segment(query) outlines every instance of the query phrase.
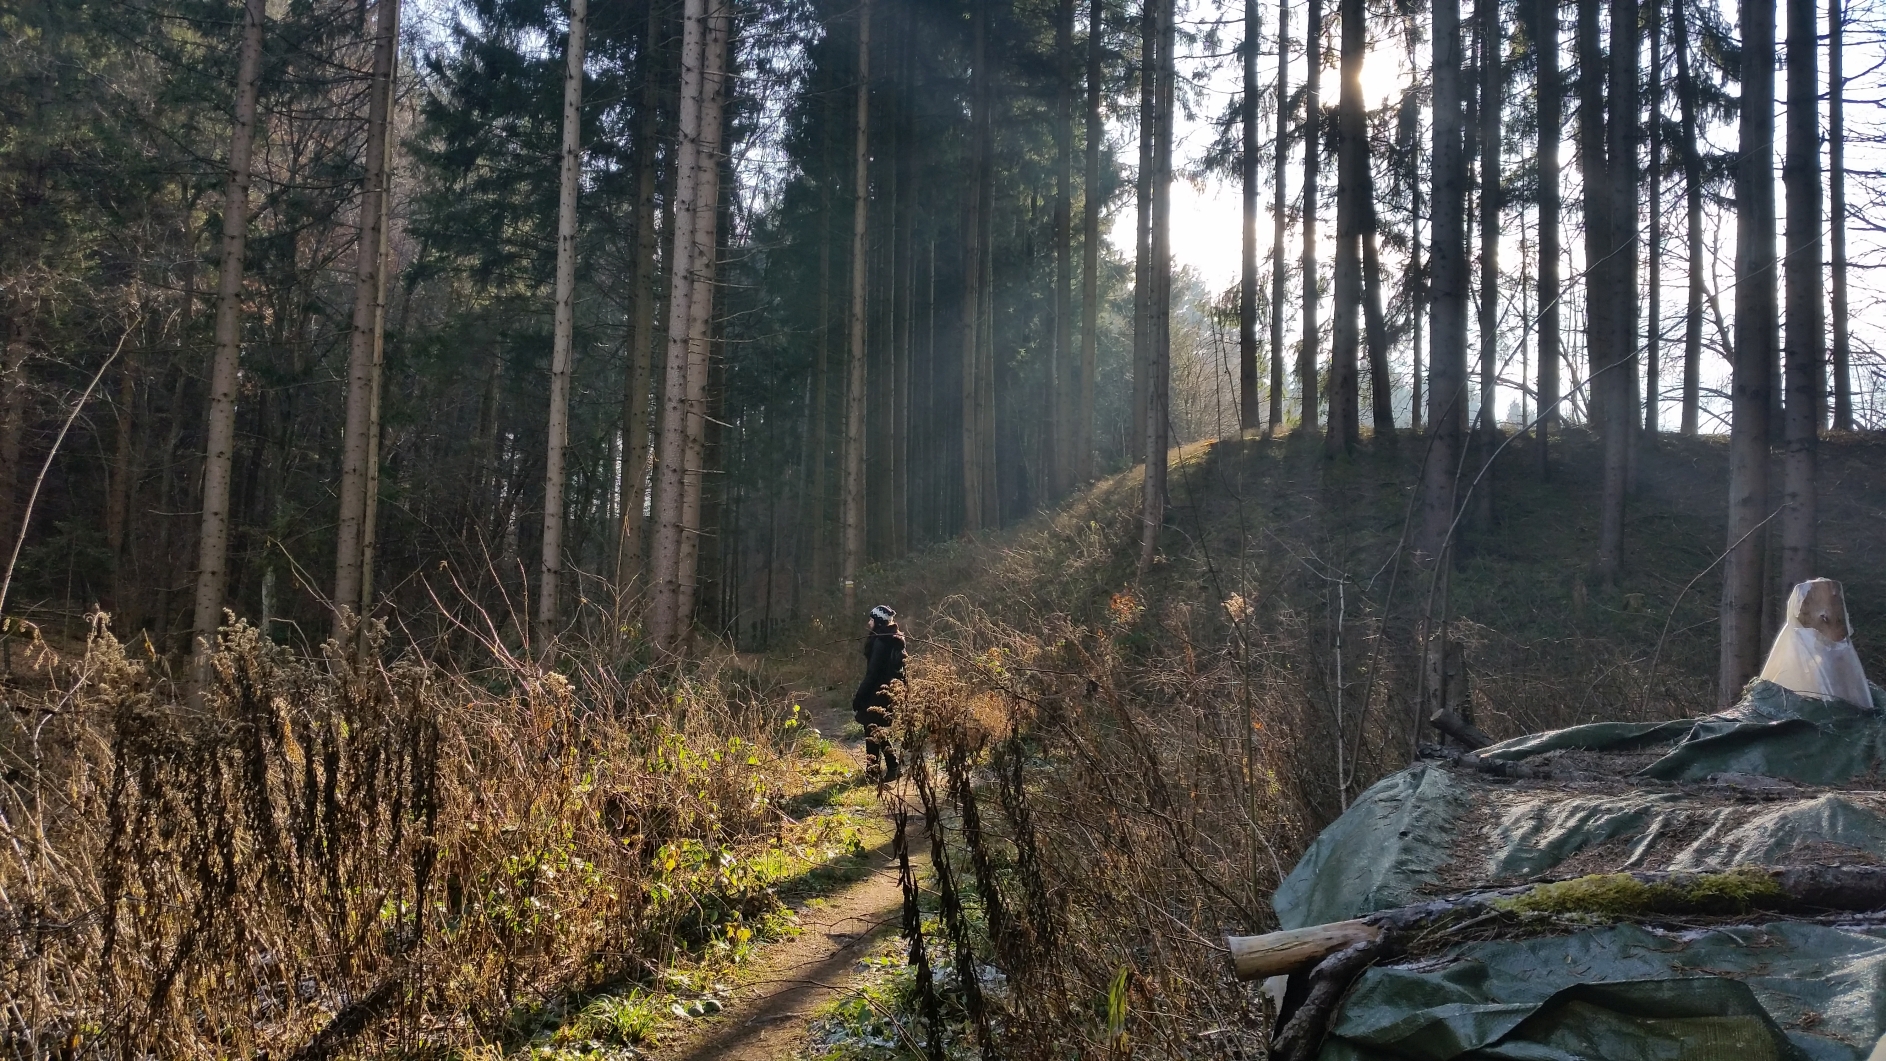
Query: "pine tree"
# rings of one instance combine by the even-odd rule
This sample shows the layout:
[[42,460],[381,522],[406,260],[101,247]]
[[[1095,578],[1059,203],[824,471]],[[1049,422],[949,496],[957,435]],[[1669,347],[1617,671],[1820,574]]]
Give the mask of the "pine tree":
[[1738,699],[1746,682],[1756,674],[1761,658],[1765,542],[1760,532],[1767,520],[1771,386],[1776,366],[1775,212],[1772,160],[1775,156],[1773,108],[1766,104],[1774,98],[1775,6],[1745,3],[1740,10],[1742,61],[1736,185],[1736,288],[1728,529],[1720,613],[1721,636],[1718,699],[1725,707]]
[[1317,348],[1320,341],[1320,301],[1317,236],[1317,221],[1322,143],[1320,89],[1320,71],[1324,60],[1323,45],[1322,0],[1308,0],[1305,39],[1306,79],[1304,93],[1305,106],[1302,138],[1305,148],[1302,200],[1302,247],[1300,264],[1302,292],[1301,332],[1297,364],[1298,384],[1301,404],[1299,430],[1309,436],[1318,428]]
[[1467,375],[1466,352],[1467,265],[1464,240],[1466,165],[1462,140],[1462,55],[1458,0],[1435,0],[1432,7],[1433,146],[1432,151],[1432,278],[1428,409],[1432,438],[1424,467],[1421,530],[1417,549],[1433,562],[1442,562],[1454,516],[1455,482],[1465,424]]
[[265,0],[245,0],[234,112],[224,197],[222,253],[219,266],[214,357],[211,370],[201,528],[194,611],[192,652],[200,659],[192,681],[199,690],[207,677],[207,655],[215,646],[227,584],[230,485],[234,446],[237,378],[241,348],[243,271],[249,216],[249,195],[261,70],[262,36],[266,13]]
[[1683,376],[1679,430],[1683,436],[1694,437],[1698,432],[1703,313],[1705,296],[1703,248],[1703,171],[1699,142],[1698,89],[1692,65],[1685,0],[1672,0],[1672,36],[1676,61],[1680,119],[1679,155],[1684,177],[1686,225],[1687,291],[1685,318]]
[[1783,177],[1787,199],[1786,256],[1783,267],[1786,296],[1784,465],[1782,491],[1780,577],[1785,588],[1815,576],[1818,508],[1815,483],[1818,437],[1825,410],[1825,359],[1819,107],[1818,12],[1814,0],[1787,0],[1787,133]]
[[865,456],[864,447],[867,338],[866,300],[867,290],[867,234],[869,190],[869,136],[871,0],[863,0],[858,10],[856,84],[855,89],[851,277],[848,322],[849,348],[844,439],[844,478],[842,500],[842,561],[843,611],[848,615],[855,611],[855,581],[861,566],[865,547]]
[[1539,312],[1536,326],[1538,411],[1536,429],[1538,472],[1543,479],[1549,471],[1549,436],[1559,418],[1560,306],[1561,294],[1559,272],[1561,263],[1559,162],[1562,91],[1560,68],[1559,0],[1532,0],[1537,84],[1538,128],[1538,152],[1539,264],[1536,281]]
[[578,183],[581,161],[580,121],[587,24],[587,0],[571,0],[564,80],[551,373],[544,486],[544,501],[540,578],[534,633],[540,658],[551,658],[558,621],[559,586],[562,576],[565,478],[569,425],[569,398],[574,319]]
[[1832,359],[1835,431],[1853,431],[1850,322],[1848,316],[1848,277],[1844,94],[1844,39],[1845,17],[1842,0],[1828,0],[1828,190]]
[[1083,187],[1083,238],[1082,343],[1074,452],[1076,480],[1083,483],[1094,479],[1094,454],[1096,379],[1098,366],[1099,272],[1101,193],[1100,149],[1105,135],[1102,107],[1103,0],[1089,0],[1089,21],[1086,48],[1086,108]]
[[1257,221],[1259,196],[1257,119],[1258,103],[1257,60],[1260,30],[1257,0],[1244,0],[1244,33],[1241,51],[1243,89],[1240,104],[1241,142],[1240,169],[1242,200],[1239,303],[1239,430],[1250,431],[1259,428],[1259,390],[1256,324],[1257,271]]
[[1286,286],[1285,243],[1287,224],[1287,207],[1285,186],[1291,115],[1288,90],[1289,46],[1288,28],[1289,0],[1278,0],[1278,63],[1275,112],[1276,128],[1272,181],[1273,195],[1273,238],[1271,252],[1271,286],[1269,331],[1270,339],[1270,399],[1265,428],[1266,437],[1279,434],[1283,420],[1285,385],[1284,348],[1284,321]]
[[348,370],[333,605],[336,637],[340,636],[350,616],[358,616],[370,603],[361,599],[373,392],[377,386],[375,356],[377,311],[385,246],[382,232],[387,169],[386,156],[398,36],[398,0],[381,0],[377,7],[362,190],[360,198],[352,327],[349,338]]

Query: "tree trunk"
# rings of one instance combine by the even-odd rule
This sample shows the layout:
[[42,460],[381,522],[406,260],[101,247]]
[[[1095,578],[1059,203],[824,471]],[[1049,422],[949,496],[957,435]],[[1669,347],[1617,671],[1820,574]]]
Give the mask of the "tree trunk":
[[[687,421],[684,443],[682,526],[676,578],[676,623],[673,644],[680,653],[691,649],[699,585],[700,555],[704,538],[718,547],[718,540],[702,518],[710,431],[717,427],[709,407],[709,380],[714,341],[714,310],[722,204],[719,193],[725,160],[722,150],[726,58],[730,33],[730,0],[707,0],[703,31],[702,88],[696,207],[694,213],[693,279],[688,309],[686,397]],[[720,503],[717,497],[715,523],[718,527]],[[715,552],[716,566],[723,554]]]
[[[122,621],[126,616],[124,600],[130,589],[126,579],[126,539],[136,465],[134,434],[139,362],[134,351],[127,351],[126,361],[121,371],[115,413],[114,452],[109,472],[105,519],[108,551],[111,563],[112,606],[115,619]],[[127,634],[129,627],[127,623],[117,627],[121,635]]]
[[[1599,0],[1579,0],[1578,14],[1580,158],[1584,169],[1587,279],[1587,340],[1591,375],[1590,418],[1598,428],[1603,447],[1603,475],[1599,515],[1599,538],[1594,571],[1606,586],[1614,584],[1620,561],[1624,474],[1629,454],[1624,424],[1631,418],[1627,392],[1622,385],[1622,362],[1632,334],[1623,324],[1625,308],[1617,304],[1624,295],[1618,266],[1625,259],[1635,260],[1630,248],[1617,248],[1616,200],[1613,169],[1628,166],[1628,160],[1612,158],[1618,146],[1617,122],[1607,123],[1605,107],[1606,67],[1600,34]],[[1622,109],[1626,88],[1612,84],[1613,102]],[[1613,51],[1625,38],[1614,22]],[[1618,59],[1614,54],[1609,73],[1616,75]],[[1629,289],[1629,298],[1635,302],[1635,285]]]
[[1433,7],[1432,52],[1434,115],[1432,159],[1433,173],[1429,419],[1433,435],[1424,470],[1422,531],[1418,551],[1441,563],[1454,513],[1455,483],[1465,418],[1467,266],[1464,239],[1466,167],[1462,141],[1462,55],[1458,0],[1435,0]]
[[1784,269],[1786,337],[1785,452],[1782,495],[1780,576],[1784,588],[1812,578],[1816,574],[1817,524],[1816,470],[1818,437],[1825,411],[1825,354],[1821,226],[1822,215],[1819,125],[1818,12],[1814,0],[1787,0],[1787,138],[1783,177],[1787,200]]
[[1157,102],[1157,9],[1158,0],[1141,0],[1140,39],[1139,164],[1136,174],[1136,232],[1133,355],[1133,401],[1128,436],[1132,461],[1147,459],[1146,445],[1152,356],[1151,304],[1152,290],[1152,185],[1155,166],[1155,133]]
[[1680,427],[1681,434],[1692,437],[1699,432],[1700,371],[1705,283],[1703,248],[1703,172],[1699,146],[1697,87],[1691,67],[1685,0],[1671,0],[1673,43],[1678,70],[1677,84],[1681,125],[1679,148],[1685,183],[1687,289]]
[[981,342],[983,270],[983,171],[987,166],[984,126],[988,120],[986,0],[972,0],[972,28],[970,150],[965,203],[961,342],[963,515],[962,532],[973,536],[989,525],[990,514],[984,511],[981,396]]
[[1303,293],[1302,332],[1299,345],[1297,371],[1301,404],[1299,430],[1308,436],[1318,427],[1317,387],[1317,347],[1320,340],[1320,298],[1317,263],[1318,253],[1316,233],[1320,165],[1322,148],[1320,122],[1320,69],[1323,57],[1322,0],[1308,0],[1305,44],[1306,74],[1303,136],[1305,147],[1302,217],[1303,236],[1300,268]]
[[1761,527],[1766,521],[1770,394],[1776,361],[1775,210],[1773,187],[1774,131],[1773,108],[1766,103],[1774,98],[1775,7],[1758,3],[1741,5],[1739,17],[1743,55],[1735,199],[1737,222],[1735,328],[1733,361],[1729,509],[1720,622],[1719,702],[1725,707],[1734,702],[1761,664],[1765,542]]
[[642,96],[635,145],[637,167],[636,246],[629,279],[632,307],[622,421],[621,515],[618,536],[615,579],[618,602],[618,629],[623,625],[622,610],[635,592],[634,584],[643,573],[643,526],[648,483],[653,348],[656,296],[655,285],[657,242],[655,210],[657,171],[657,115],[659,107],[658,55],[662,4],[650,2],[642,49]]
[[674,652],[680,630],[678,585],[682,550],[687,438],[690,409],[688,400],[691,305],[696,277],[697,228],[703,200],[701,154],[707,0],[684,0],[675,185],[671,227],[673,240],[669,271],[668,323],[654,503],[654,536],[650,568],[652,599],[649,629],[651,642],[658,652]]
[[1148,0],[1156,14],[1156,84],[1155,136],[1151,196],[1150,322],[1151,354],[1148,393],[1146,457],[1142,510],[1143,532],[1139,572],[1143,578],[1155,559],[1164,516],[1170,428],[1169,404],[1171,279],[1170,224],[1170,188],[1172,181],[1175,81],[1175,0]]
[[[1423,245],[1421,225],[1422,201],[1419,150],[1419,124],[1420,100],[1413,88],[1404,91],[1397,134],[1404,160],[1404,176],[1409,192],[1411,212],[1410,229],[1410,254],[1404,279],[1412,322],[1410,429],[1417,435],[1421,433],[1423,420],[1424,364],[1424,320],[1426,313],[1426,276],[1423,270]],[[1407,59],[1410,69],[1418,63],[1411,34]]]
[[[191,652],[200,661],[192,673],[193,688],[199,691],[207,678],[207,655],[215,645],[227,582],[230,483],[233,460],[237,381],[241,344],[243,267],[248,222],[251,164],[259,88],[263,25],[266,17],[266,0],[246,0],[223,214],[223,244],[219,271],[214,356],[211,371],[202,511]],[[18,376],[16,355],[7,349],[8,383]],[[12,482],[0,484],[0,491],[11,497]],[[0,530],[13,531],[11,519]]]
[[1362,171],[1367,167],[1366,130],[1359,77],[1367,39],[1362,0],[1340,0],[1340,76],[1338,110],[1338,208],[1334,271],[1334,304],[1325,450],[1328,455],[1352,451],[1359,440],[1359,386],[1358,357],[1360,342],[1361,265]]
[[382,256],[382,201],[386,193],[386,163],[387,133],[396,56],[399,0],[381,0],[377,12],[359,224],[353,313],[349,347],[346,416],[339,501],[334,605],[334,635],[339,638],[350,616],[357,616],[361,608],[362,549],[366,495],[369,424],[374,383],[374,333]]
[[[885,122],[885,136],[876,149],[884,158],[877,163],[876,194],[883,202],[876,221],[867,224],[867,246],[873,261],[866,278],[866,408],[862,437],[871,440],[865,451],[865,488],[862,496],[866,530],[861,562],[888,557],[894,532],[890,499],[894,487],[895,377],[894,365],[897,323],[895,293],[901,266],[896,244],[896,221],[902,196],[896,160],[902,156],[895,123]],[[898,94],[894,73],[885,98],[896,99]]]
[[841,521],[843,546],[841,570],[844,615],[855,612],[855,581],[863,559],[865,539],[865,455],[864,450],[867,335],[866,326],[868,194],[871,2],[863,0],[858,13],[856,82],[855,92],[852,223],[848,377],[844,443],[845,467]]
[[1645,403],[1643,427],[1645,444],[1654,444],[1660,430],[1661,372],[1661,337],[1663,122],[1663,79],[1662,9],[1665,0],[1649,0],[1648,27],[1651,51],[1650,98],[1648,102],[1649,140],[1647,181],[1649,188],[1649,231],[1646,249],[1647,261],[1648,318],[1645,333]]
[[1086,87],[1087,97],[1083,191],[1083,240],[1082,347],[1080,367],[1079,406],[1076,418],[1074,466],[1077,482],[1086,483],[1095,478],[1094,446],[1099,298],[1099,270],[1101,195],[1101,146],[1106,135],[1101,109],[1103,93],[1102,60],[1104,0],[1089,0],[1089,20],[1086,59]]
[[1618,251],[1611,263],[1616,271],[1611,283],[1618,317],[1614,325],[1615,361],[1622,367],[1615,388],[1619,401],[1614,420],[1619,440],[1614,444],[1607,438],[1606,492],[1609,499],[1603,518],[1618,546],[1616,551],[1621,563],[1624,497],[1635,477],[1639,415],[1637,409],[1642,394],[1638,358],[1639,316],[1641,153],[1644,137],[1640,106],[1642,33],[1639,0],[1611,0],[1610,76],[1612,119],[1608,124],[1610,143],[1607,160],[1612,194],[1613,247]]
[[[895,278],[896,330],[892,340],[892,414],[891,557],[900,558],[909,551],[910,480],[909,467],[911,404],[910,380],[915,331],[914,323],[916,262],[914,229],[918,203],[916,126],[912,109],[906,104],[901,107],[898,128],[899,148],[895,155],[900,193],[893,222],[894,252],[898,266]],[[909,99],[915,39],[905,34],[900,55],[895,99]]]
[[[1640,0],[1610,0],[1610,107],[1608,163],[1615,255],[1608,264],[1616,271],[1610,280],[1616,319],[1613,323],[1615,390],[1620,400],[1612,421],[1618,437],[1606,436],[1605,500],[1601,518],[1601,538],[1608,535],[1617,543],[1608,570],[1616,571],[1621,564],[1623,521],[1626,495],[1635,485],[1641,434],[1639,341],[1641,312],[1640,277],[1641,154],[1644,138],[1641,111],[1641,51],[1642,27]],[[1601,542],[1599,570],[1602,577],[1607,570]]]
[[1366,343],[1372,390],[1372,427],[1377,440],[1392,441],[1395,431],[1392,388],[1378,243],[1378,227],[1373,196],[1372,166],[1365,157],[1362,168],[1363,246],[1364,293],[1363,298]]
[[837,124],[836,91],[827,95],[822,130],[822,167],[820,175],[819,263],[817,333],[815,338],[814,373],[816,392],[812,431],[811,491],[813,498],[813,513],[810,531],[810,569],[813,584],[821,595],[830,589],[830,551],[827,540],[830,490],[828,475],[830,468],[830,379],[831,255],[833,204],[833,181],[837,171],[832,147]]
[[380,458],[382,439],[382,398],[385,369],[385,336],[391,178],[390,171],[386,184],[387,193],[381,197],[381,216],[379,227],[380,248],[374,307],[372,388],[369,398],[366,467],[361,539],[360,578],[360,623],[356,632],[356,658],[364,665],[370,649],[366,619],[374,608],[377,540],[377,521],[380,485]]
[[1536,326],[1538,411],[1536,431],[1538,475],[1544,480],[1549,472],[1549,434],[1559,419],[1560,303],[1560,267],[1561,263],[1559,161],[1561,133],[1562,89],[1559,66],[1559,0],[1535,0],[1534,37],[1537,50],[1539,245],[1537,296],[1540,309]]
[[587,0],[571,0],[563,99],[562,133],[549,411],[548,415],[540,577],[534,633],[538,655],[547,662],[554,654],[553,640],[558,626],[558,593],[562,572],[565,470],[574,315],[574,296],[577,229],[576,213],[581,158],[580,111],[584,72]]
[[1284,347],[1284,305],[1286,294],[1285,244],[1287,223],[1286,174],[1290,136],[1291,113],[1288,90],[1289,42],[1289,0],[1278,0],[1278,57],[1275,152],[1273,162],[1273,238],[1271,258],[1270,339],[1270,398],[1265,430],[1267,438],[1280,432],[1283,419],[1285,384]]
[[[1490,440],[1498,425],[1497,394],[1499,302],[1499,247],[1502,182],[1500,165],[1503,49],[1498,0],[1478,0],[1480,89],[1479,96],[1480,243],[1480,292],[1478,328],[1480,388],[1477,430],[1483,441]],[[1485,504],[1488,484],[1483,482],[1477,492],[1480,503]]]
[[1828,0],[1828,206],[1830,223],[1832,350],[1835,430],[1848,431],[1854,430],[1848,300],[1846,233],[1847,221],[1844,154],[1844,13],[1842,0]]
[[1243,93],[1241,100],[1241,154],[1242,208],[1239,304],[1239,429],[1241,433],[1259,428],[1259,388],[1256,321],[1257,270],[1258,158],[1257,118],[1258,102],[1257,57],[1260,33],[1258,0],[1245,0],[1242,55]]
[[1049,390],[1047,408],[1050,418],[1043,435],[1049,444],[1045,465],[1049,475],[1049,500],[1065,495],[1073,482],[1071,463],[1073,445],[1069,428],[1073,419],[1068,407],[1071,390],[1067,377],[1072,363],[1073,320],[1072,315],[1073,277],[1071,234],[1073,183],[1073,95],[1075,90],[1072,36],[1075,15],[1074,0],[1059,0],[1056,16],[1057,80],[1056,111],[1056,194],[1053,223],[1055,269],[1053,346],[1048,367]]

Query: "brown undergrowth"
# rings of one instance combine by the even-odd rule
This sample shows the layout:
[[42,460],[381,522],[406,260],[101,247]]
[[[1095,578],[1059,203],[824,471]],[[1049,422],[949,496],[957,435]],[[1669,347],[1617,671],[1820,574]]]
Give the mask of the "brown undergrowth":
[[[1029,634],[1014,630],[959,598],[946,601],[927,619],[927,654],[913,669],[905,715],[913,787],[924,813],[934,874],[934,932],[944,936],[947,975],[919,968],[908,1003],[920,1020],[953,1009],[962,1015],[959,1029],[926,1028],[926,1044],[962,1038],[980,1044],[984,1057],[1108,1056],[1139,1040],[1160,1056],[1251,1056],[1258,1042],[1251,997],[1231,979],[1219,939],[1225,931],[1261,921],[1298,829],[1269,730],[1289,725],[1287,713],[1242,680],[1223,644],[1207,644],[1182,609],[1160,624],[1174,652],[1150,654],[1129,649],[1128,627],[1140,618],[1123,603],[1121,624],[1083,628],[1065,620]],[[928,1001],[939,992],[950,995],[947,1008]]]
[[[997,1057],[1123,1056],[1125,1042],[1146,1056],[1258,1056],[1261,1031],[1251,992],[1233,982],[1220,937],[1274,927],[1269,896],[1312,836],[1377,779],[1409,762],[1417,738],[1418,632],[1425,620],[1465,647],[1477,723],[1499,737],[1601,719],[1660,719],[1712,710],[1722,497],[1720,444],[1673,439],[1645,461],[1627,511],[1625,572],[1608,588],[1589,576],[1598,469],[1592,440],[1568,432],[1549,483],[1533,474],[1526,442],[1513,446],[1492,475],[1494,505],[1464,517],[1456,560],[1441,572],[1404,549],[1416,447],[1371,449],[1331,462],[1314,446],[1237,439],[1175,450],[1170,503],[1157,562],[1138,572],[1138,472],[1107,479],[1066,507],[996,538],[949,544],[866,578],[866,592],[904,609],[913,645],[908,711],[913,787],[928,819],[936,874],[930,947],[908,986],[909,1013],[920,1020],[939,991],[959,1020],[941,1039]],[[1823,514],[1829,572],[1848,581],[1858,624],[1878,616],[1886,591],[1877,571],[1852,560],[1885,544],[1865,511],[1877,485],[1858,474],[1872,440],[1830,444],[1824,467],[1843,493]],[[1862,650],[1879,660],[1877,629]]]
[[242,625],[226,630],[211,688],[195,708],[159,678],[161,661],[136,658],[98,622],[83,651],[65,659],[41,643],[0,719],[0,1051],[15,1057],[330,1057],[365,1032],[376,1047],[420,1057],[513,1035],[546,1005],[597,985],[650,982],[675,955],[743,945],[779,901],[742,861],[747,845],[781,829],[779,723],[752,682],[730,672],[663,683],[566,658],[560,674],[512,660],[477,674],[448,671],[410,655],[359,670],[331,642],[323,659],[299,658]]

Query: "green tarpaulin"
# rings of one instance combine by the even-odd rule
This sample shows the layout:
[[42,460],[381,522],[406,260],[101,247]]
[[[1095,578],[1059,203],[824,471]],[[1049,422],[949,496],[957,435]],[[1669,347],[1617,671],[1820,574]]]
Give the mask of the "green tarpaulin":
[[[1509,781],[1436,763],[1417,764],[1376,784],[1316,840],[1275,895],[1274,906],[1286,929],[1338,921],[1451,893],[1533,879],[1625,870],[1714,871],[1741,865],[1879,864],[1886,861],[1886,792],[1878,791],[1886,755],[1886,714],[1877,708],[1801,697],[1758,681],[1733,712],[1660,725],[1600,723],[1526,737],[1489,748],[1484,757],[1535,764],[1549,780]],[[1560,935],[1462,944],[1423,959],[1372,968],[1358,981],[1330,1029],[1324,1061],[1507,1059],[1514,1061],[1725,1061],[1733,1059],[1865,1060],[1886,1027],[1886,922],[1858,918],[1843,924],[1778,922],[1674,932],[1629,925],[1596,926]]]

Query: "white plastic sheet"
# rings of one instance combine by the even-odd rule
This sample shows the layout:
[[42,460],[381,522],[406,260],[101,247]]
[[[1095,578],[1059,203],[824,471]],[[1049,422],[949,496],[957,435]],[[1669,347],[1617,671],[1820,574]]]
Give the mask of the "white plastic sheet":
[[1759,677],[1802,695],[1841,700],[1861,706],[1872,706],[1863,666],[1852,643],[1844,596],[1839,583],[1826,579],[1817,579],[1796,585],[1790,596],[1784,622]]

